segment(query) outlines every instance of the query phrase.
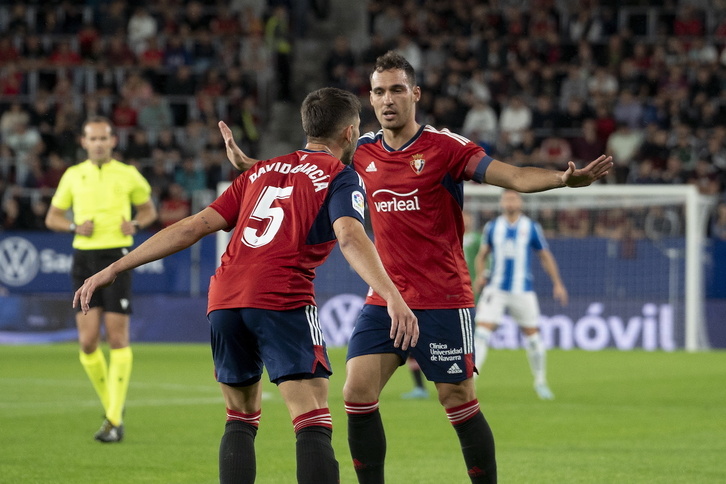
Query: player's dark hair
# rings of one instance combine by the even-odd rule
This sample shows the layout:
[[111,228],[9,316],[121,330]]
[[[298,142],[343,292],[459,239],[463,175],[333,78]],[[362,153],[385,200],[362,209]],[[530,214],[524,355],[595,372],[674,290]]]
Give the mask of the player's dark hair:
[[115,135],[115,130],[113,122],[108,118],[103,116],[97,115],[93,115],[95,116],[91,116],[85,120],[81,128],[82,136],[85,136],[85,128],[88,124],[101,123],[107,124],[111,129],[111,133]]
[[416,82],[416,75],[413,66],[400,54],[394,51],[389,51],[377,58],[374,68],[369,77],[372,77],[373,73],[378,72],[382,72],[388,70],[403,70],[406,75],[410,87],[414,87]]
[[302,127],[308,139],[326,139],[336,137],[340,128],[354,123],[361,110],[360,100],[351,92],[336,88],[322,88],[308,94],[302,104],[301,109]]

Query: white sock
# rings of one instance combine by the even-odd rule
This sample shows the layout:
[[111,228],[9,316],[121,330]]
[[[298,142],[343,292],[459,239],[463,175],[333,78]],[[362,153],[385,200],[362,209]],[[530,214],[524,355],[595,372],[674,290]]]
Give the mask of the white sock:
[[546,384],[546,350],[538,332],[525,337],[526,345],[526,350],[531,370],[536,384]]
[[488,348],[492,333],[491,329],[481,326],[477,326],[475,333],[475,365],[480,373],[487,356]]

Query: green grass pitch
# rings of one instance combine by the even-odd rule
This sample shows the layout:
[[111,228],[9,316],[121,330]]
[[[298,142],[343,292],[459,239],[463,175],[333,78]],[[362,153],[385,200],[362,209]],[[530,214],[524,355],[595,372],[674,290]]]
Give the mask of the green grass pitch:
[[[491,351],[478,386],[478,398],[496,436],[500,483],[725,483],[726,475],[726,352],[694,353],[549,351],[550,382],[557,399],[551,402],[540,402],[533,392],[524,351]],[[214,378],[208,345],[134,344],[134,367],[126,411],[126,440],[120,444],[100,444],[91,438],[103,419],[101,407],[79,363],[75,343],[44,346],[0,346],[0,483],[217,483],[217,451],[225,417],[223,401]],[[396,373],[380,398],[388,439],[387,483],[468,483],[456,437],[435,397],[422,401],[403,401],[400,394],[411,389],[411,379],[405,366]],[[259,484],[295,483],[294,436],[287,411],[275,387],[265,380],[265,400],[256,444]],[[341,467],[341,483],[356,483],[347,449],[346,424],[341,393],[344,376],[344,349],[330,350],[335,372],[331,380],[330,405],[335,427],[333,441]]]

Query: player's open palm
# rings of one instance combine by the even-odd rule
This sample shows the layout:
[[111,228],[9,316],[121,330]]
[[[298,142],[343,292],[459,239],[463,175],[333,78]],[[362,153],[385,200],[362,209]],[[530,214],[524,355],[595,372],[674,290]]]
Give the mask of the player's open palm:
[[585,167],[581,169],[577,169],[573,161],[569,161],[567,170],[563,174],[563,181],[567,187],[584,187],[589,185],[608,174],[609,169],[613,166],[612,157],[610,156],[602,155],[594,160]]
[[224,140],[228,159],[235,168],[241,171],[245,171],[252,167],[258,160],[248,157],[239,147],[234,140],[232,131],[222,120],[218,124],[219,128]]

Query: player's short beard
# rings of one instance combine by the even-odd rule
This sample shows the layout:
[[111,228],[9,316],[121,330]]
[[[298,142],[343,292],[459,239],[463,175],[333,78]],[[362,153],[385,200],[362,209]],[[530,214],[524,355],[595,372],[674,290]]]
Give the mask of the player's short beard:
[[341,157],[341,161],[346,165],[350,165],[352,161],[357,142],[357,140],[353,140],[343,151]]

